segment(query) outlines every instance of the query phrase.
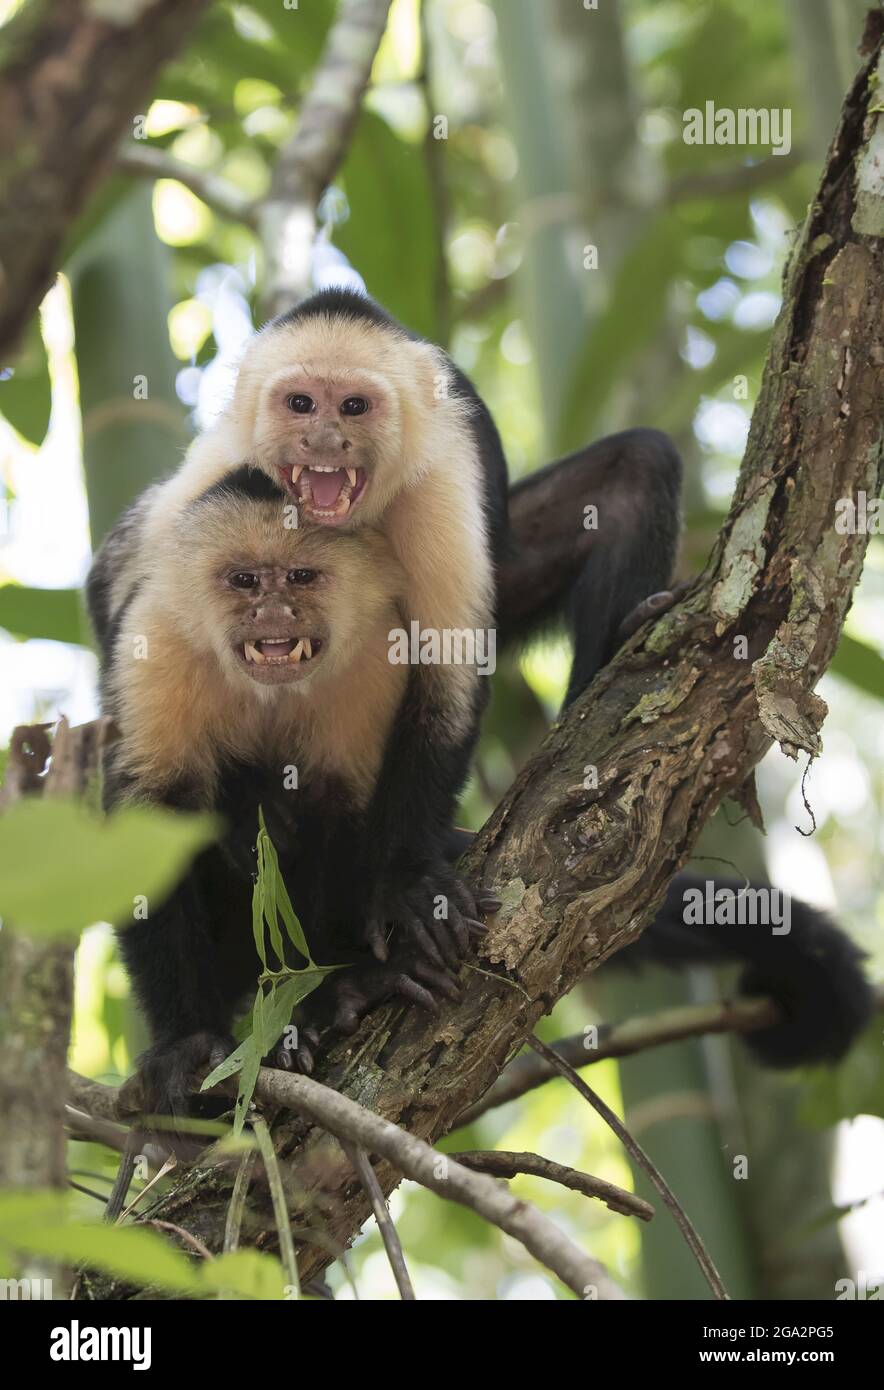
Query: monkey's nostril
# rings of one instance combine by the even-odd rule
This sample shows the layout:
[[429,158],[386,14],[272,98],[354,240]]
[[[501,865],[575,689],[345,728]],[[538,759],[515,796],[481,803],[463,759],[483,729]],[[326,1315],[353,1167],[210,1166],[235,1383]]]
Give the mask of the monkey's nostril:
[[352,444],[350,440],[344,439],[342,442],[342,450],[346,452],[352,448]]

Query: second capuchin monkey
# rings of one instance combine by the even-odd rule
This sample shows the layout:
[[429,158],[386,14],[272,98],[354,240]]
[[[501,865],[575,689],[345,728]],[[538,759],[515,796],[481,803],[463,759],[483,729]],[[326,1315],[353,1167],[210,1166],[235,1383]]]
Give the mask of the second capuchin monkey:
[[[109,537],[91,572],[87,594],[102,648],[103,703],[119,734],[106,753],[105,801],[109,808],[134,801],[219,812],[227,825],[223,841],[203,853],[167,902],[119,932],[121,953],[150,1026],[153,1044],[141,1063],[146,1112],[182,1113],[201,1072],[231,1051],[230,1028],[261,970],[249,927],[259,805],[278,851],[281,871],[317,962],[348,962],[353,968],[333,975],[305,1003],[306,1016],[349,1030],[372,1004],[397,995],[435,1010],[437,994],[460,997],[452,974],[443,963],[444,932],[415,924],[416,949],[395,951],[386,964],[360,957],[360,931],[376,848],[371,807],[407,700],[410,672],[389,660],[389,632],[400,623],[404,576],[383,534],[370,528],[357,537],[285,528],[281,488],[259,471],[242,466],[186,503],[159,537],[127,592],[121,587],[120,532]],[[124,520],[130,551],[152,506],[149,493]],[[295,1060],[309,1071],[316,1034],[307,1024]]]

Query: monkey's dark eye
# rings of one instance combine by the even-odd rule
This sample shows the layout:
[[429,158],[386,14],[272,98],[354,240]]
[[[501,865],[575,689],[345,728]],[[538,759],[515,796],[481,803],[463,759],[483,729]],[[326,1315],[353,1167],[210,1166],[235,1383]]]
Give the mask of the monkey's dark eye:
[[287,575],[287,581],[292,584],[305,585],[312,583],[317,576],[317,571],[305,568],[290,570]]
[[343,400],[340,407],[341,414],[345,416],[358,416],[366,413],[369,408],[369,403],[366,398],[359,396],[352,396]]
[[315,402],[309,395],[298,393],[288,395],[286,402],[289,409],[294,413],[304,415],[312,413],[315,408]]
[[229,581],[232,586],[239,589],[247,590],[257,587],[260,581],[257,574],[249,572],[238,572],[228,577]]

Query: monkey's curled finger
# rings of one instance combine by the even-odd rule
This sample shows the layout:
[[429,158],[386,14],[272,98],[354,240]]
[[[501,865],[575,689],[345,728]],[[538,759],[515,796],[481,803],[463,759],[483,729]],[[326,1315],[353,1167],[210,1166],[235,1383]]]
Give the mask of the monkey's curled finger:
[[[434,942],[419,916],[415,912],[402,915],[402,926],[408,931],[424,955],[435,965],[444,970],[446,965],[451,963],[443,958],[441,941],[439,946]],[[453,968],[457,968],[456,956]]]
[[417,959],[412,966],[413,974],[425,983],[431,986],[453,1002],[457,1003],[461,1001],[463,997],[462,991],[458,983],[448,972],[435,969],[422,959]]
[[375,958],[381,962],[386,962],[389,957],[389,951],[386,933],[386,922],[380,915],[369,919],[366,926],[366,940]]
[[461,880],[455,879],[452,885],[452,893],[459,909],[464,918],[476,918],[478,911],[478,905],[473,894],[467,885]]
[[408,975],[402,972],[395,977],[393,984],[393,992],[398,995],[410,1001],[420,1005],[432,1014],[439,1014],[439,1007],[435,1000],[428,990]]
[[[463,915],[457,906],[449,900],[448,915],[448,927],[453,934],[459,950],[461,958],[467,954],[470,942],[469,933],[465,924]],[[456,966],[459,967],[459,959]]]
[[450,903],[448,907],[449,918],[439,920],[431,912],[428,918],[432,935],[439,952],[444,959],[436,962],[443,965],[453,972],[459,970],[460,958],[450,930],[450,914],[455,910]]
[[480,913],[493,914],[499,911],[503,904],[503,900],[490,890],[484,890],[480,889],[477,894],[476,899],[476,905]]
[[627,640],[646,622],[660,616],[674,606],[690,587],[691,581],[681,581],[671,589],[659,591],[650,595],[634,607],[622,621],[617,631],[615,640],[619,644]]

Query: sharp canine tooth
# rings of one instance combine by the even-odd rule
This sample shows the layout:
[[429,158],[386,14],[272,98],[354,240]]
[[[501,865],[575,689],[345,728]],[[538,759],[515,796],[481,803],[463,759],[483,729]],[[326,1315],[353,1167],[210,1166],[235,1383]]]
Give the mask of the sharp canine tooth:
[[299,640],[289,656],[289,660],[297,662],[300,661],[303,651],[303,641]]
[[307,659],[312,659],[312,643],[310,638],[304,638],[303,643],[304,653]]
[[357,470],[354,468],[348,468],[345,470],[351,487],[355,489],[357,481]]
[[343,515],[349,510],[351,503],[350,498],[346,496],[342,496],[339,500],[333,515]]
[[305,465],[301,464],[297,464],[292,468],[291,479],[292,483],[297,483],[304,469]]
[[253,643],[244,643],[244,649],[247,661],[259,663],[263,663],[266,659],[262,653],[257,648]]

